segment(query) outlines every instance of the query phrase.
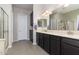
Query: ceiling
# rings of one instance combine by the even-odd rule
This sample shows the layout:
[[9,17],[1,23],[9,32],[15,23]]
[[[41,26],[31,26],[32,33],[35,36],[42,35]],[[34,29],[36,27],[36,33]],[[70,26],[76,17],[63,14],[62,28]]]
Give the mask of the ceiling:
[[13,4],[13,6],[20,8],[27,10],[28,10],[32,11],[33,9],[33,4]]
[[[64,7],[62,7],[56,10],[59,12],[65,13],[73,10],[79,9],[79,4],[70,4],[69,6],[62,8]],[[14,4],[15,7],[21,8],[26,10],[33,11],[33,4]],[[40,6],[41,6],[43,10],[42,11],[46,9],[50,9],[48,10],[52,11],[57,8],[58,4],[40,4]]]
[[59,10],[58,8],[58,11],[64,13],[70,12],[70,11],[79,9],[79,4],[71,4],[68,6],[63,8],[62,6]]
[[42,9],[45,10],[53,11],[58,5],[59,4],[41,4]]

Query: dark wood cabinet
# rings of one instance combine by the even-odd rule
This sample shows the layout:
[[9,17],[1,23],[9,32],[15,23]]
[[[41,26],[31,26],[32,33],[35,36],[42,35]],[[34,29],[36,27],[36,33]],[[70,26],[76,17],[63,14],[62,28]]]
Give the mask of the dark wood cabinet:
[[30,30],[30,41],[33,42],[33,30]]
[[41,33],[37,33],[37,44],[42,48],[48,53],[52,55],[56,55],[60,54],[60,38],[56,36],[54,36],[47,34]]
[[36,39],[37,45],[40,45],[39,37],[40,37],[38,32],[37,34],[36,32]]
[[29,31],[29,35],[30,33],[29,37],[31,42],[33,42],[33,11],[30,15],[30,25],[31,29]]
[[60,53],[60,37],[54,36],[51,35],[50,38],[50,54],[55,55],[59,55]]
[[79,55],[79,40],[70,38],[63,37],[52,35],[41,33],[37,33],[37,44],[47,52],[51,55]]
[[43,34],[40,33],[40,38],[39,36],[40,40],[39,38],[40,43],[40,47],[43,48]]
[[49,35],[41,33],[37,33],[37,44],[47,52],[49,53]]
[[62,46],[61,50],[62,48],[61,53],[63,55],[79,55],[79,41],[77,40],[67,38],[63,38],[62,41],[61,45],[62,43],[61,47]]
[[38,45],[42,48],[43,48],[43,34],[39,33],[37,33],[37,40],[36,40]]
[[49,35],[45,34],[43,34],[43,45],[44,43],[43,47],[46,52],[50,53],[49,49],[51,48],[49,47],[50,45],[49,46],[50,42],[49,43],[50,40]]

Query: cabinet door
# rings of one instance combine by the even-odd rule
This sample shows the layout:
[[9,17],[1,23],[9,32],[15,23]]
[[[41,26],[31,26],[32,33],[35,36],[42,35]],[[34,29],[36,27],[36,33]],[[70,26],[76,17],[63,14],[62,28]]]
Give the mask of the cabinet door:
[[74,40],[70,39],[62,39],[61,48],[62,46],[61,54],[64,55],[79,55],[79,41]]
[[79,47],[75,47],[75,46],[65,43],[63,43],[62,50],[62,55],[79,55]]
[[37,33],[37,40],[36,40],[38,45],[42,48],[43,48],[43,33]]
[[60,37],[55,36],[51,36],[50,39],[50,54],[55,55],[59,55],[60,53]]
[[30,30],[30,41],[33,42],[33,30]]
[[40,33],[40,37],[39,35],[40,39],[39,40],[40,42],[40,47],[43,48],[43,33]]
[[49,35],[45,34],[43,36],[44,40],[43,38],[44,46],[44,50],[49,53]]
[[39,33],[36,33],[36,41],[39,46]]
[[37,42],[40,47],[43,48],[43,35],[42,37],[43,34],[42,33],[38,33],[37,36]]

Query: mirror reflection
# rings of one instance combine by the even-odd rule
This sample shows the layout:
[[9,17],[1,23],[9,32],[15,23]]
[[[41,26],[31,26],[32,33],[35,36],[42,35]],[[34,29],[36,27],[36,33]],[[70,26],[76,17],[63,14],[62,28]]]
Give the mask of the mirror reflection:
[[47,27],[47,19],[39,19],[38,22],[38,27]]
[[54,30],[79,30],[79,4],[71,4],[67,6],[63,6],[53,11],[51,15],[50,14],[49,25],[49,29]]

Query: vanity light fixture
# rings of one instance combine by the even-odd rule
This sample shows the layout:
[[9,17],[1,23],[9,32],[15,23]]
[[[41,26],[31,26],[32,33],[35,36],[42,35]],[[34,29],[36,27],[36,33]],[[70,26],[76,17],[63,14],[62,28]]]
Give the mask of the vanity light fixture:
[[47,16],[51,14],[52,14],[52,12],[47,10],[41,14],[43,15],[41,16]]

